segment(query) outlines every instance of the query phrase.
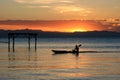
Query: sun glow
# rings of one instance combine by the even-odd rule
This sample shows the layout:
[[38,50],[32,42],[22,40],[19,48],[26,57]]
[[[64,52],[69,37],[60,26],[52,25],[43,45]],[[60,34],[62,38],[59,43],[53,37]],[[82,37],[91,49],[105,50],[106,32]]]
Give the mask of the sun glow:
[[71,32],[86,32],[88,30],[82,29],[75,29],[71,30]]

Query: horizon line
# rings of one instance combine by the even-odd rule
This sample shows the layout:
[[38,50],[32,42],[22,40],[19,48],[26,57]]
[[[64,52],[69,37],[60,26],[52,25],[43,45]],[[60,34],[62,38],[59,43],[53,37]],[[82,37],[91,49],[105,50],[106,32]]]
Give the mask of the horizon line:
[[51,19],[6,19],[0,20],[1,21],[65,21],[63,20],[67,21],[76,20],[76,21],[79,20],[83,21],[82,20],[84,21],[87,20],[85,21],[89,20],[87,21],[94,20],[92,21],[99,20],[97,21],[102,20],[116,20],[120,21],[120,18],[109,18],[105,19],[53,19],[55,20]]
[[59,31],[48,31],[35,29],[17,29],[13,30],[7,29],[8,30],[4,29],[0,29],[0,30],[9,31],[25,31],[23,30],[30,31],[35,31],[48,32],[52,32],[65,33],[81,33],[94,32],[115,32],[120,33],[119,31],[113,31],[103,30],[99,30],[87,31],[77,31],[71,32]]

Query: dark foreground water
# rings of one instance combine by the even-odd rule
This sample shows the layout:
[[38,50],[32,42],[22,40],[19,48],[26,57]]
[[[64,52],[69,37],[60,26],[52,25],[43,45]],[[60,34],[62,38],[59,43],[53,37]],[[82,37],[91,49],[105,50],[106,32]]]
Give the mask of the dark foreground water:
[[[28,51],[27,39],[17,39],[16,44],[16,48],[14,53],[12,52],[8,52],[7,48],[7,44],[1,44],[0,42],[0,80],[45,80],[57,80],[55,79],[64,80],[119,80],[120,78],[120,38],[73,38],[75,39],[69,38],[41,38],[43,39],[38,39],[38,47],[36,53],[34,49],[34,45],[33,43],[30,51]],[[54,49],[61,49],[70,50],[74,48],[75,44],[80,44],[81,42],[82,46],[79,50],[84,52],[85,53],[80,53],[79,56],[76,56],[72,54],[65,54],[53,55],[53,54],[51,50]],[[8,39],[6,39],[0,39],[0,40],[4,41]]]

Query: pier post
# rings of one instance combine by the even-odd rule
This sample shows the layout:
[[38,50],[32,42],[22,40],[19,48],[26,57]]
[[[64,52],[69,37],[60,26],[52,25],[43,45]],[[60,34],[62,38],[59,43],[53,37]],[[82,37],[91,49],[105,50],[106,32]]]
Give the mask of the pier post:
[[29,35],[28,37],[28,49],[30,52],[30,43],[31,39]]
[[13,35],[12,39],[13,37],[13,53],[15,50],[15,36]]
[[35,52],[37,49],[37,36],[35,34]]
[[10,53],[10,35],[8,35],[8,50]]

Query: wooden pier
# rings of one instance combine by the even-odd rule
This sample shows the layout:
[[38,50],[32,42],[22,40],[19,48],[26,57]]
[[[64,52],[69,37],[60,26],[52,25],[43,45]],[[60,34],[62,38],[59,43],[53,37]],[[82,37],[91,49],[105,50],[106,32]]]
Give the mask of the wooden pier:
[[34,38],[35,44],[35,52],[37,48],[37,33],[8,33],[8,50],[10,53],[11,49],[11,41],[12,43],[12,50],[14,53],[15,49],[15,40],[16,38],[20,38],[24,37],[28,39],[28,50],[30,50],[31,44],[30,46],[31,42],[31,39]]

